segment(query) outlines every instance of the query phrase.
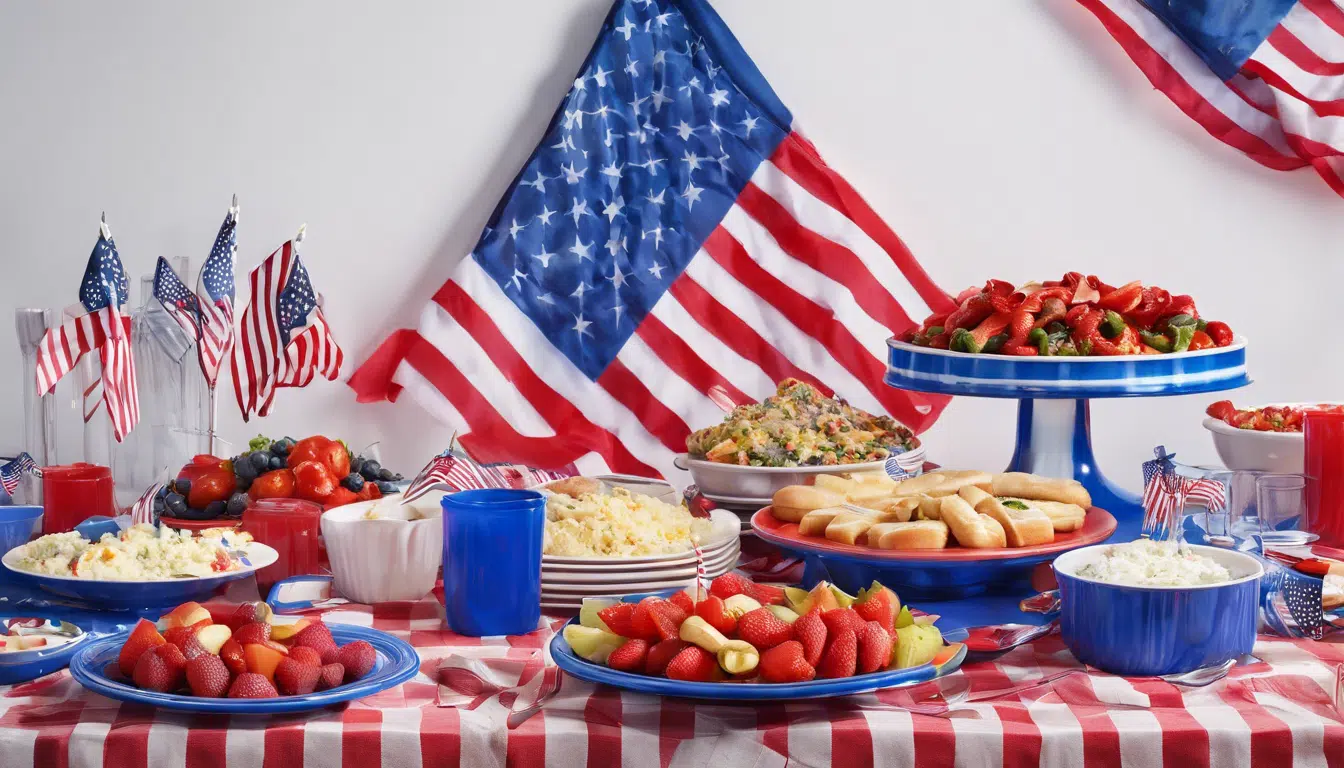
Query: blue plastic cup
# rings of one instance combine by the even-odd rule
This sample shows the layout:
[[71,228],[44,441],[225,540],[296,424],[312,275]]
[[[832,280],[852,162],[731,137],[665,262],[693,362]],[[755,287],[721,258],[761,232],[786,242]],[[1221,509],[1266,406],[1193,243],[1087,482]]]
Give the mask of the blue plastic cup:
[[536,630],[540,617],[542,547],[545,521],[545,496],[535,491],[504,489],[483,489],[449,494],[442,499],[444,533],[443,554],[444,599],[447,622],[452,631],[467,636],[523,635]]
[[[0,506],[0,557],[17,546],[25,544],[31,539],[43,512],[42,506]],[[7,570],[0,566],[0,579],[9,574]]]

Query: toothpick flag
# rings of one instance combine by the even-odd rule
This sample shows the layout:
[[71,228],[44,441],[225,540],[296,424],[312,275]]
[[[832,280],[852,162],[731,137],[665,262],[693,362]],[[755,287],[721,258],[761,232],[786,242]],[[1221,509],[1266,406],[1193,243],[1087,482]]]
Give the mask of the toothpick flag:
[[[128,301],[128,282],[105,218],[101,223],[99,239],[90,257],[80,289],[80,301],[87,313],[47,331],[38,349],[37,370],[38,395],[46,395],[90,351],[97,350],[102,364],[101,399],[107,406],[115,438],[119,443],[134,428],[139,418],[135,371],[130,342],[131,327],[129,316],[122,315],[120,308]],[[97,408],[96,404],[90,408],[86,397],[85,422],[90,421]]]
[[233,304],[235,296],[234,273],[236,254],[236,224],[239,210],[236,196],[220,228],[210,253],[200,273],[196,293],[192,293],[161,256],[154,277],[154,295],[187,333],[198,342],[198,361],[207,383],[211,388],[215,386],[222,363],[233,341]]

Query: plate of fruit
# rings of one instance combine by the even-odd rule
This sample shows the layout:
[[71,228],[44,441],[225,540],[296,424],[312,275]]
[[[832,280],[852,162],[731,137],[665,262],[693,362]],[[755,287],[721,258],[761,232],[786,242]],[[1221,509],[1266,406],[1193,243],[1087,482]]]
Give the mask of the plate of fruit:
[[205,454],[197,456],[160,490],[153,504],[154,513],[177,527],[193,527],[179,523],[239,518],[252,501],[262,498],[298,498],[314,502],[328,508],[381,497],[396,490],[403,476],[383,467],[377,460],[352,452],[344,442],[317,435],[295,441],[291,436],[274,441],[261,435],[251,440],[247,451],[227,459]]
[[70,672],[82,686],[110,698],[181,711],[227,714],[258,714],[306,711],[362,698],[398,685],[416,675],[421,660],[413,648],[404,641],[372,628],[274,616],[267,604],[256,601],[214,612],[195,602],[180,605],[155,623],[143,618],[131,630],[89,641],[70,662]]
[[584,680],[657,695],[724,700],[783,700],[840,696],[921,683],[955,672],[967,654],[963,643],[945,643],[931,616],[914,615],[891,590],[875,582],[846,605],[839,604],[840,591],[821,581],[811,590],[786,594],[785,588],[756,583],[733,571],[712,581],[707,594],[699,601],[686,591],[586,601],[581,612],[551,642],[551,655],[562,670]]
[[5,631],[0,637],[0,684],[10,684],[31,680],[64,667],[79,645],[91,636],[72,622],[36,617],[0,617],[0,627]]

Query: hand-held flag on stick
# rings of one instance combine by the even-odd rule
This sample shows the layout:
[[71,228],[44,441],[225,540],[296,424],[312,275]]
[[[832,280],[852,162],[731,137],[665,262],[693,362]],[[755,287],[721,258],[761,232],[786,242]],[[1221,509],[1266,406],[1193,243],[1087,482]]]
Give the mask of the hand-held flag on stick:
[[[102,364],[101,387],[103,401],[107,406],[115,438],[119,443],[134,428],[139,418],[135,371],[132,354],[130,317],[121,315],[120,309],[128,300],[128,283],[114,242],[105,221],[101,222],[99,239],[90,257],[80,289],[80,301],[87,313],[47,331],[38,350],[37,387],[38,395],[45,395],[90,351],[97,350]],[[85,405],[85,421],[89,419],[94,411]]]
[[497,207],[472,253],[433,297],[416,331],[400,331],[387,340],[349,381],[361,401],[393,399],[403,390],[460,433],[461,445],[476,459],[554,468],[577,462],[584,471],[669,476],[691,430],[723,419],[717,400],[739,403],[765,398],[782,378],[801,378],[866,410],[891,415],[920,432],[935,421],[948,398],[890,388],[884,384],[886,340],[930,313],[954,307],[893,232],[793,126],[793,117],[706,0],[618,0],[540,143]]
[[20,454],[12,460],[0,467],[0,485],[6,493],[12,496],[19,485],[23,475],[27,473],[33,473],[36,469],[36,464],[30,455],[26,452]]
[[218,232],[209,255],[199,275],[196,294],[192,294],[161,256],[157,265],[154,282],[154,295],[179,324],[198,344],[198,361],[208,386],[214,389],[220,368],[233,340],[233,304],[235,297],[234,275],[236,254],[236,228],[239,209],[236,196]]
[[577,474],[573,468],[559,471],[545,470],[502,463],[492,464],[479,464],[472,459],[454,454],[451,447],[441,454],[433,458],[410,483],[403,495],[402,504],[409,503],[436,489],[452,492],[467,490],[494,488],[524,489]]
[[305,267],[298,254],[298,245],[304,236],[302,228],[298,235],[273,253],[249,274],[249,304],[241,314],[237,341],[232,351],[231,370],[237,400],[245,422],[254,414],[268,416],[278,387],[305,387],[319,374],[329,380],[336,380],[343,360],[343,351],[332,336]]
[[1077,0],[1093,13],[1154,85],[1208,132],[1270,169],[1289,170],[1311,166],[1337,194],[1344,196],[1344,132],[1338,125],[1344,114],[1344,9],[1337,0],[1248,0],[1236,3],[1201,0]]

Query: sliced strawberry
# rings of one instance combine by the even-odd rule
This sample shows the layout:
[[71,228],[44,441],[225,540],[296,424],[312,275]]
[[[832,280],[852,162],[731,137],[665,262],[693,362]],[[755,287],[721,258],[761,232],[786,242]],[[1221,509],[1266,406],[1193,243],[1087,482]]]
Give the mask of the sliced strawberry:
[[866,622],[852,608],[831,609],[822,613],[821,618],[831,636],[835,636],[841,629],[847,628],[856,634],[862,630]]
[[664,675],[667,667],[671,660],[690,644],[677,638],[659,642],[649,648],[644,670],[647,675],[660,676]]
[[711,682],[722,676],[717,660],[715,655],[695,645],[689,645],[680,651],[668,664],[666,670],[667,677],[671,679],[693,682]]
[[802,644],[804,651],[804,657],[807,663],[814,667],[820,662],[829,632],[821,617],[822,611],[818,609],[813,609],[794,622],[793,626],[795,638]]
[[692,615],[695,611],[695,604],[690,595],[684,591],[678,591],[669,597],[669,602],[675,605],[687,614],[687,616]]
[[729,572],[718,577],[711,582],[709,590],[710,594],[725,600],[729,597],[739,594],[746,594],[754,584],[744,576],[735,572]]
[[650,646],[649,642],[641,639],[633,639],[627,641],[610,654],[607,661],[609,667],[620,671],[635,672],[643,671],[647,662]]
[[737,636],[762,651],[794,638],[793,626],[786,623],[773,614],[769,609],[762,607],[748,613],[738,619]]
[[619,603],[598,612],[598,616],[612,633],[628,638],[635,637],[632,622],[632,618],[637,606],[633,603]]
[[866,674],[886,668],[890,662],[893,642],[890,629],[877,621],[869,621],[862,632],[857,636],[858,646],[858,654],[856,671],[860,674]]
[[760,676],[768,683],[793,683],[810,681],[816,676],[816,669],[805,659],[803,645],[797,641],[787,641],[762,653],[758,665]]
[[783,588],[771,585],[752,583],[746,594],[763,605],[784,605],[786,602],[786,597]]
[[850,677],[854,675],[857,667],[857,638],[853,630],[847,626],[840,629],[838,633],[834,635],[824,653],[817,671],[819,677],[832,679]]
[[736,632],[738,624],[738,618],[725,608],[724,600],[715,595],[711,595],[696,606],[695,614],[703,619],[715,629],[726,636],[731,636]]
[[130,678],[134,673],[136,664],[143,653],[151,648],[167,643],[158,631],[154,623],[144,619],[140,619],[131,632],[121,650],[118,657],[118,664],[124,676]]

